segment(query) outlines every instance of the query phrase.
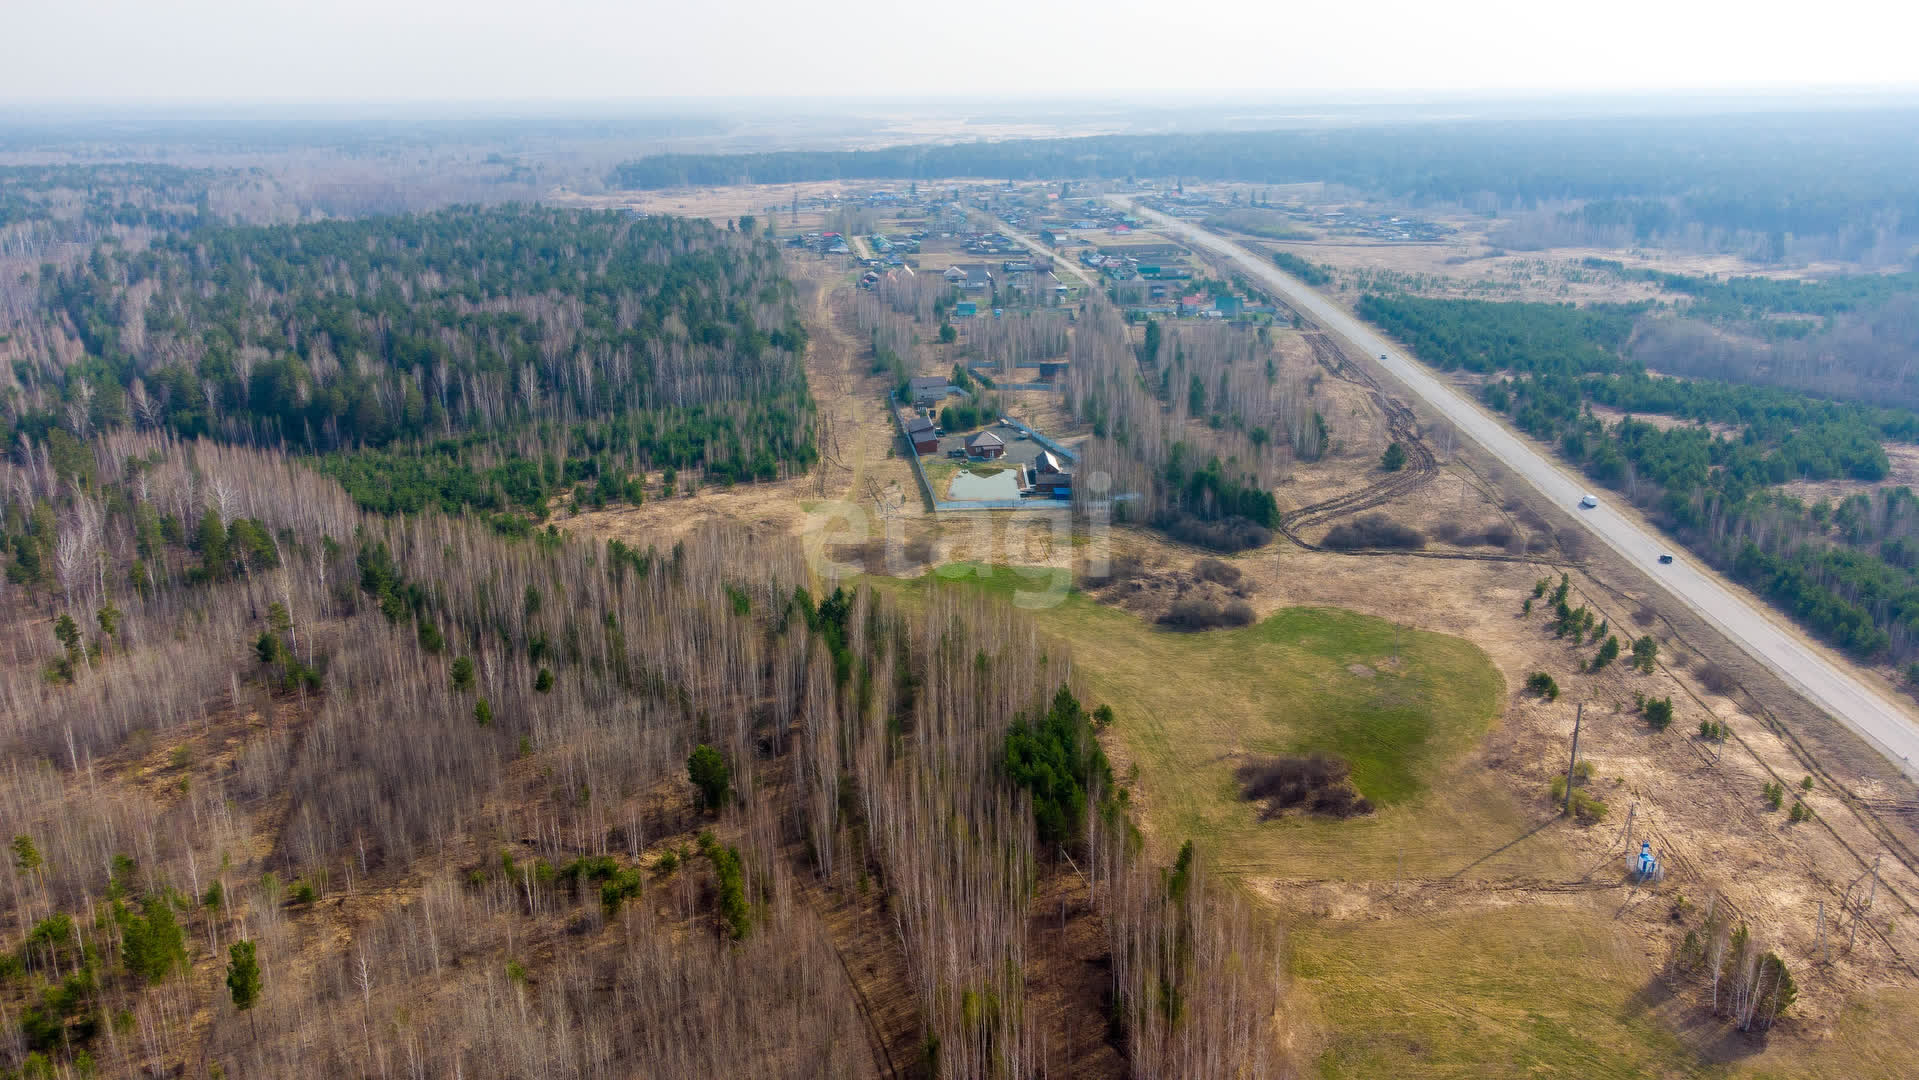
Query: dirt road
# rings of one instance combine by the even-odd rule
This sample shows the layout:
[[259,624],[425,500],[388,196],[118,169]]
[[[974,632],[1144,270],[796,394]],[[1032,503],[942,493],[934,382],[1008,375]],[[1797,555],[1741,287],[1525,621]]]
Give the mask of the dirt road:
[[[1578,520],[1607,545],[1646,570],[1652,579],[1820,708],[1826,710],[1912,776],[1919,777],[1919,720],[1908,707],[1869,683],[1846,660],[1814,644],[1650,528],[1601,498],[1596,508],[1576,509],[1590,485],[1540,452],[1467,397],[1333,301],[1279,270],[1271,261],[1227,239],[1134,203],[1133,211],[1186,242],[1218,254],[1281,295],[1294,308],[1377,361],[1389,374],[1558,505],[1572,509]],[[1657,563],[1660,554],[1674,555],[1670,566]]]

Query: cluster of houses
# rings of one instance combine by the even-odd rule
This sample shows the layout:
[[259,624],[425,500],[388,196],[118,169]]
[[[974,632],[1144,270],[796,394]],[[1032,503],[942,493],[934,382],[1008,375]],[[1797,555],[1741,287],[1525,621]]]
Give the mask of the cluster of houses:
[[997,289],[1012,295],[1028,296],[1039,302],[1056,303],[1065,298],[1070,290],[1053,272],[1050,258],[1039,256],[1001,261],[997,269],[985,263],[956,264],[943,271],[945,281],[963,294],[990,293]]
[[1238,295],[1208,295],[1204,294],[1178,295],[1177,287],[1155,284],[1148,288],[1120,298],[1130,314],[1136,316],[1168,315],[1184,318],[1233,319],[1254,315],[1279,313],[1272,304],[1251,301]]
[[997,232],[976,231],[958,234],[962,248],[969,253],[980,255],[1004,255],[1021,253],[1024,249],[1020,243],[1011,237]]
[[1122,247],[1088,248],[1080,253],[1078,261],[1113,281],[1129,281],[1138,278],[1166,281],[1189,280],[1193,275],[1192,270],[1179,260],[1188,252],[1174,244],[1147,244]]
[[812,232],[792,237],[788,241],[789,246],[813,251],[823,255],[842,255],[850,253],[846,238],[840,232],[828,231],[826,232]]
[[921,244],[927,235],[923,230],[889,236],[882,234],[874,234],[868,238],[868,244],[875,253],[881,255],[893,255],[916,254],[920,252]]

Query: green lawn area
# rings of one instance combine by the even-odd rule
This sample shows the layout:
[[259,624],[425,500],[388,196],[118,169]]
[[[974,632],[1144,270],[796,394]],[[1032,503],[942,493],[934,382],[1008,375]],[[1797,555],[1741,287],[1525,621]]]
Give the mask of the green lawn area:
[[[1325,876],[1388,878],[1399,872],[1428,876],[1473,866],[1475,876],[1494,876],[1503,868],[1538,874],[1546,845],[1527,834],[1550,813],[1543,805],[1519,804],[1480,770],[1462,767],[1462,757],[1492,725],[1504,696],[1503,680],[1483,651],[1459,638],[1395,627],[1390,622],[1332,608],[1287,608],[1250,627],[1193,634],[1161,630],[1136,617],[1072,593],[1047,592],[1065,577],[1046,571],[997,568],[984,577],[974,566],[954,563],[903,587],[917,591],[934,582],[999,591],[1033,613],[1044,629],[1067,641],[1097,703],[1111,704],[1117,719],[1105,738],[1131,784],[1145,830],[1171,848],[1191,837],[1219,868],[1237,873],[1315,876],[1295,865],[1302,860],[1337,858]],[[1312,751],[1335,753],[1351,763],[1356,786],[1381,809],[1369,817],[1339,821],[1296,816],[1266,822],[1240,797],[1234,771],[1248,756]]]

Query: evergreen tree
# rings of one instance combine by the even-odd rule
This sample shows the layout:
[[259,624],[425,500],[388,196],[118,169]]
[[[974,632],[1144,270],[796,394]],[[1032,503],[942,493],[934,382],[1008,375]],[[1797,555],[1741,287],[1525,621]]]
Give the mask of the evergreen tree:
[[717,811],[726,801],[730,787],[730,770],[723,756],[715,748],[702,743],[691,754],[688,761],[689,778],[699,792],[701,806]]
[[226,982],[232,1002],[238,1011],[247,1012],[257,1004],[262,988],[261,972],[257,962],[255,942],[249,940],[242,940],[231,944],[229,951],[230,958],[226,973]]

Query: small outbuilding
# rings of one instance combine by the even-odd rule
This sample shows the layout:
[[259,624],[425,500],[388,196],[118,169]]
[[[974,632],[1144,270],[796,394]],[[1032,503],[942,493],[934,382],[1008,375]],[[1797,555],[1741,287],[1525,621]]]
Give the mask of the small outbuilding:
[[906,436],[916,452],[923,455],[937,453],[939,445],[939,439],[934,424],[925,418],[916,416],[906,422],[905,428]]

